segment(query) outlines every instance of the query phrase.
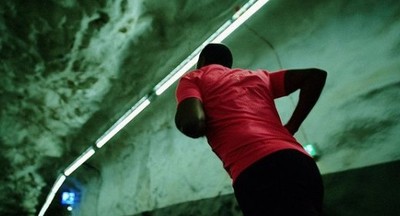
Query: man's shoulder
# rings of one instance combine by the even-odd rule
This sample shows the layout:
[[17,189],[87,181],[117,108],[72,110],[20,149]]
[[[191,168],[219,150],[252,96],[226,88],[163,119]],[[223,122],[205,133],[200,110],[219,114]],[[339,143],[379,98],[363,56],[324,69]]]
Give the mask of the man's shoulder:
[[195,70],[191,70],[185,73],[182,77],[190,77],[197,76],[202,73],[204,72],[200,69],[193,69]]

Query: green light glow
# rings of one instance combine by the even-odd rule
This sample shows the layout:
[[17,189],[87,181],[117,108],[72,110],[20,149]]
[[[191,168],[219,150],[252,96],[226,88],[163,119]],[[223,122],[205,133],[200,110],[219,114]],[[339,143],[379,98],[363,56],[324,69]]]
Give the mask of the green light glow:
[[312,156],[312,157],[316,159],[320,156],[318,151],[315,145],[316,144],[307,144],[302,147]]

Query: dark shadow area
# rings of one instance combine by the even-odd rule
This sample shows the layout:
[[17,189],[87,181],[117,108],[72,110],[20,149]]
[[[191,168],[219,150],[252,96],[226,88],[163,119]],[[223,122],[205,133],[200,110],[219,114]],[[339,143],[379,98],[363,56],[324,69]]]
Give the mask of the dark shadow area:
[[[325,212],[324,216],[356,216],[360,215],[367,216],[378,216],[376,215],[389,216],[400,215],[400,209],[398,205],[400,186],[400,161],[396,161],[362,168],[324,175],[323,178],[325,185]],[[233,194],[229,194],[207,199],[198,200],[174,205],[152,211],[143,212],[131,216],[163,216],[167,215],[182,216],[237,216],[242,215]]]

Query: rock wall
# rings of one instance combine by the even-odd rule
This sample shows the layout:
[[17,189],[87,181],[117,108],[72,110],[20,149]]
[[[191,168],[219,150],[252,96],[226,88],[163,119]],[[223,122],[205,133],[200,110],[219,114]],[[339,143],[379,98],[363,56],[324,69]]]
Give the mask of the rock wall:
[[[20,1],[6,0],[0,3],[0,56],[1,60],[0,69],[0,146],[2,153],[0,160],[1,165],[8,168],[0,180],[1,184],[0,190],[5,192],[0,195],[0,214],[11,215],[33,215],[44,201],[57,175],[99,137],[136,100],[148,92],[180,61],[191,52],[190,48],[194,46],[224,21],[229,14],[234,12],[233,8],[245,1],[224,1],[217,4],[213,1],[167,1],[141,0],[129,1],[91,0],[87,1],[73,0]],[[206,18],[208,25],[199,25]],[[179,43],[184,40],[193,41],[186,43]],[[171,57],[170,52],[179,53]],[[204,8],[209,8],[204,16]]]

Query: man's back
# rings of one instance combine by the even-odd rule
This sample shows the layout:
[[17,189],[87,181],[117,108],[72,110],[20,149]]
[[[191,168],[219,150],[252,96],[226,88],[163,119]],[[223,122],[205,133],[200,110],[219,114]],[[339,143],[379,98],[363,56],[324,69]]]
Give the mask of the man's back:
[[253,72],[248,70],[227,68],[220,65],[212,64],[186,74],[180,81],[179,87],[177,91],[178,101],[185,99],[191,90],[198,92],[188,96],[196,96],[202,101],[206,115],[206,122],[207,126],[206,135],[209,143],[214,151],[222,160],[225,168],[231,176],[233,180],[247,167],[264,156],[283,149],[295,149],[307,154],[301,146],[286,129],[281,122],[274,103],[275,98],[285,95],[283,81],[284,71],[276,73],[271,73],[261,70]]
[[[229,48],[222,44],[208,44],[200,53],[196,71],[186,74],[180,81],[176,92],[178,103],[175,121],[177,128],[184,134],[193,138],[201,137],[206,135],[213,150],[222,160],[226,169],[234,181],[233,188],[239,205],[245,216],[267,215],[282,216],[302,215],[313,216],[322,215],[323,187],[321,175],[315,162],[295,140],[293,136],[316,103],[324,86],[327,74],[324,70],[313,68],[288,70],[275,73],[259,72],[231,69],[233,61]],[[300,90],[297,104],[288,122],[283,127],[273,102],[274,98],[290,94],[296,90]]]

